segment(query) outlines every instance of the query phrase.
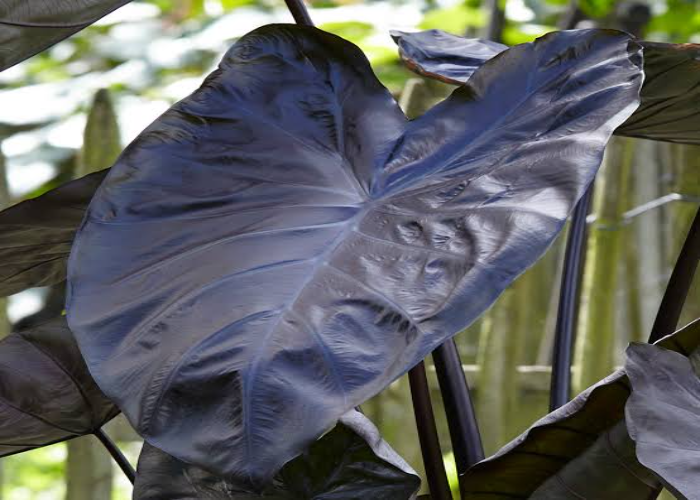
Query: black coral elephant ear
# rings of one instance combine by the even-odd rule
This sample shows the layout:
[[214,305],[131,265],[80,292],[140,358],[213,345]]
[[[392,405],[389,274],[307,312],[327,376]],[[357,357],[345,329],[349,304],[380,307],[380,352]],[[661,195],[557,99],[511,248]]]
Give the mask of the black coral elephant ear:
[[0,456],[6,456],[77,437],[93,433],[120,412],[104,395],[91,378],[64,316],[48,322],[10,335],[0,341],[0,436]]
[[556,33],[509,50],[484,65],[445,102],[409,123],[356,46],[315,28],[271,24],[242,37],[198,91],[170,108],[126,149],[94,197],[70,254],[68,316],[97,382],[150,443],[176,458],[224,476],[262,484],[333,426],[344,413],[370,398],[479,316],[513,280],[545,252],[598,169],[609,136],[636,108],[642,79],[640,47],[622,32],[588,30]]

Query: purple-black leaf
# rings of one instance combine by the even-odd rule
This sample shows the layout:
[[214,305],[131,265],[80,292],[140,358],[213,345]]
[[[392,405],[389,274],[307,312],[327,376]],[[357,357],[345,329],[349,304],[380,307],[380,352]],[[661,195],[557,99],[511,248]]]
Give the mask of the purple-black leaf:
[[44,50],[90,25],[109,13],[131,1],[127,0],[0,0],[0,72]]
[[12,295],[28,288],[51,285],[60,283],[66,279],[66,265],[75,234],[84,216],[88,205],[97,188],[108,172],[101,171],[70,182],[39,197],[22,202],[0,212],[0,296]]
[[119,404],[137,430],[155,446],[180,459],[227,477],[263,482],[336,423],[342,414],[374,395],[479,316],[514,279],[542,255],[561,229],[569,212],[594,177],[611,132],[635,110],[642,78],[640,48],[622,32],[587,30],[556,33],[513,48],[487,63],[448,99],[420,118],[408,122],[357,46],[315,28],[273,24],[243,36],[199,90],[171,108],[127,148],[94,197],[73,248],[69,265],[68,318],[99,385]]
[[[616,135],[691,144],[700,144],[700,75],[700,44],[674,44],[639,41],[643,48],[645,81],[641,91],[641,102],[639,107],[626,122],[615,131]],[[421,75],[456,85],[463,85],[474,72],[490,58],[505,50],[507,46],[484,40],[465,38],[437,30],[413,33],[396,32],[394,39],[399,47],[401,58],[410,69]]]
[[648,344],[632,344],[627,350],[627,361],[625,367],[633,389],[626,406],[626,422],[631,437],[636,443],[636,451],[639,461],[662,478],[666,487],[678,498],[698,498],[700,490],[700,381],[689,359],[681,354]]
[[65,316],[10,335],[0,341],[0,447],[0,456],[6,456],[92,433],[118,414],[118,408],[103,395],[89,374],[74,338],[67,325]]
[[413,470],[382,440],[375,426],[359,412],[353,410],[342,417],[339,424],[301,455],[288,463],[262,493],[252,491],[241,485],[226,480],[195,466],[186,464],[146,443],[140,456],[133,500],[148,500],[205,498],[213,500],[253,500],[261,498],[272,500],[318,499],[349,500],[365,499],[380,500],[406,500],[414,497],[420,485],[420,480]]

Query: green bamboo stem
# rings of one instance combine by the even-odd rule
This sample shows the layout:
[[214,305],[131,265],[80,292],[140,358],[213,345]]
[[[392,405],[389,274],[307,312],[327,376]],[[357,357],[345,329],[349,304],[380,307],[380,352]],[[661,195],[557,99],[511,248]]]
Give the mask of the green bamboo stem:
[[629,194],[630,171],[634,153],[633,144],[630,139],[614,139],[608,146],[604,162],[604,168],[598,176],[594,202],[595,223],[591,226],[589,244],[584,275],[578,333],[575,345],[573,389],[577,393],[613,372],[615,364],[615,317],[617,308],[614,300],[618,285],[619,264],[623,254],[623,233],[621,229],[622,216],[628,204],[626,198]]

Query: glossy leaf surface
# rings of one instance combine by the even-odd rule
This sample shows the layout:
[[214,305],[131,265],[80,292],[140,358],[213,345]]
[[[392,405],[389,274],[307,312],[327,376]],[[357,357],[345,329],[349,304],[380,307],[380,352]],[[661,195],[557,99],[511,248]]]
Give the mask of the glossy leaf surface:
[[353,410],[341,418],[341,423],[329,433],[311,445],[309,450],[286,465],[262,494],[249,491],[239,485],[229,482],[202,469],[182,462],[146,443],[139,459],[137,479],[135,485],[134,500],[180,500],[198,498],[217,500],[251,500],[261,498],[272,500],[318,499],[355,500],[363,498],[375,500],[405,500],[413,498],[420,485],[420,480],[413,470],[382,440],[375,426],[362,414]]
[[[501,498],[528,498],[542,487],[538,494],[544,494],[567,475],[572,478],[572,487],[577,476],[576,471],[586,470],[596,454],[586,456],[586,450],[595,444],[598,448],[597,454],[601,456],[601,464],[608,463],[613,449],[628,454],[629,446],[613,427],[625,420],[625,405],[630,394],[629,380],[624,370],[619,370],[582,393],[570,402],[536,422],[533,426],[494,455],[471,468],[466,474],[464,483],[468,485],[467,498],[475,500]],[[686,354],[700,346],[700,319],[675,333],[660,340],[657,344],[667,349]],[[605,466],[597,472],[604,476],[608,474],[616,480],[625,479],[615,472],[617,466],[612,466],[606,471]],[[542,486],[552,477],[557,478],[546,486]],[[590,475],[595,467],[591,465],[589,471],[584,473]],[[579,487],[594,487],[583,482]],[[639,498],[632,495],[617,498]],[[644,491],[644,484],[635,484]],[[581,456],[582,462],[574,463]],[[612,429],[613,435],[605,435]],[[598,498],[594,495],[583,498]],[[602,435],[605,439],[599,442]]]
[[130,0],[0,0],[0,72],[44,50],[92,24],[110,12],[129,2]]
[[101,171],[68,183],[39,197],[22,202],[0,212],[0,296],[7,296],[29,288],[56,284],[65,280],[67,263],[73,240],[91,199],[107,172]]
[[74,338],[67,325],[65,317],[61,317],[38,326],[12,334],[0,341],[0,445],[0,456],[5,456],[91,433],[98,429],[118,413],[118,409],[101,392],[89,374]]
[[[644,66],[645,80],[641,92],[641,104],[632,116],[615,131],[617,135],[700,145],[700,44],[672,44],[641,41],[644,51]],[[489,54],[495,56],[508,47],[490,41],[466,38],[435,30],[413,33],[400,33],[394,38],[398,45],[401,57],[409,68],[421,75],[458,85],[464,84],[478,67],[489,59]]]
[[447,83],[460,85],[466,82],[473,73],[487,61],[499,53],[509,49],[506,45],[487,40],[461,37],[436,29],[410,33],[395,31],[391,32],[392,37],[398,46],[401,59],[413,71],[421,75],[443,81]]
[[536,43],[515,47],[473,75],[471,82],[423,117],[409,123],[356,46],[314,28],[273,24],[242,37],[200,89],[165,113],[126,149],[93,200],[70,259],[68,316],[97,382],[119,405],[142,435],[169,454],[224,476],[264,481],[337,422],[341,415],[374,395],[482,313],[516,276],[544,253],[596,171],[610,133],[636,108],[640,77],[638,48],[626,35],[609,31],[583,31],[552,34]]
[[637,455],[641,463],[658,474],[664,481],[666,486],[678,498],[697,498],[700,487],[700,381],[689,359],[681,354],[645,344],[634,344],[628,347],[626,369],[634,391],[626,406],[626,420],[630,435],[636,443]]

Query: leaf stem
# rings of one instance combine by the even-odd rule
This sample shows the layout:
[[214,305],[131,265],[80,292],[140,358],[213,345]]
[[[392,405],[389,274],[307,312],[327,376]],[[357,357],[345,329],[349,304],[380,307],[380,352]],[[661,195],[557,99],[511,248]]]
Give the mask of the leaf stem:
[[650,343],[654,342],[676,330],[687,297],[693,282],[693,278],[700,260],[700,208],[699,208],[680,252],[660,305],[649,339]]
[[560,295],[555,332],[555,338],[552,368],[550,395],[550,412],[569,402],[571,383],[571,368],[576,329],[576,315],[578,307],[584,261],[584,254],[587,240],[586,221],[593,195],[594,186],[592,182],[583,196],[577,204],[574,210],[567,238],[560,290]]
[[100,428],[93,433],[99,440],[132,484],[134,484],[136,474],[134,468],[121,451],[114,441]]
[[454,339],[450,339],[437,348],[433,353],[433,358],[442,395],[458,473],[460,477],[470,467],[484,458],[483,446],[468,384],[462,366],[461,360]]
[[432,500],[451,500],[452,497],[445,469],[435,421],[424,363],[422,361],[408,372],[414,411],[425,469]]
[[303,0],[284,0],[293,17],[296,23],[300,25],[307,26],[314,26],[314,24],[305,5]]

